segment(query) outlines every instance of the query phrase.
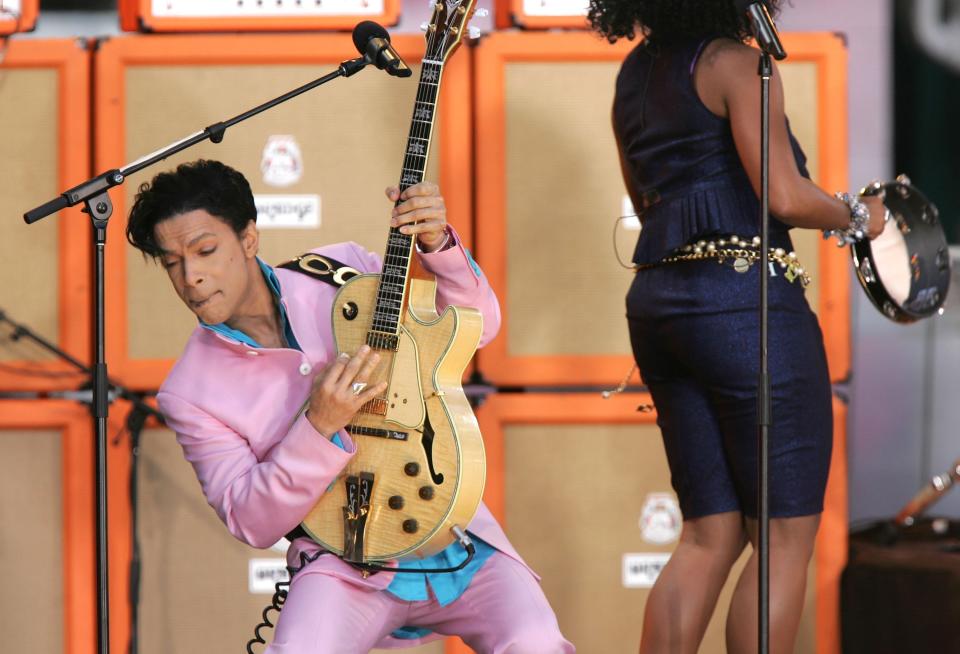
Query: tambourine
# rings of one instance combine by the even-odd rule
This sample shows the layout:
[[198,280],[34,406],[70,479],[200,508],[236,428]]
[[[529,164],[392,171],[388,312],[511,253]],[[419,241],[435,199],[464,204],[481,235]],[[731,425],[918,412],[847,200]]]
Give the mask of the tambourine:
[[938,209],[903,174],[894,181],[885,183],[875,182],[861,191],[861,195],[880,197],[888,212],[888,219],[881,235],[872,240],[864,239],[851,245],[851,253],[859,282],[872,302],[887,318],[900,323],[911,323],[941,312],[951,280],[951,260],[945,232],[939,219]]

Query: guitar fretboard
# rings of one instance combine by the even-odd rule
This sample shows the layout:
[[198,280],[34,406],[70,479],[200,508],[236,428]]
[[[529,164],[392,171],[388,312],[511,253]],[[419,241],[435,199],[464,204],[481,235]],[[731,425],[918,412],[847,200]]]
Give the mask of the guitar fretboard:
[[[398,228],[390,227],[382,271],[378,288],[372,330],[385,336],[383,347],[395,343],[395,337],[398,333],[402,314],[415,238],[414,236],[401,233]],[[443,63],[425,59],[423,61],[410,130],[405,151],[399,187],[401,192],[423,180],[429,156],[431,139]],[[380,344],[370,343],[375,347]]]

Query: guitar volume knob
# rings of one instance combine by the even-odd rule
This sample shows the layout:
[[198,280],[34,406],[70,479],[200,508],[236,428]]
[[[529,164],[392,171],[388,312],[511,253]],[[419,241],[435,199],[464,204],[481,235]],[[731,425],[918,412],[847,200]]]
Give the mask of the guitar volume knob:
[[420,465],[416,462],[408,462],[404,467],[404,471],[406,475],[413,477],[417,476],[420,471]]
[[393,495],[388,500],[388,507],[394,510],[399,510],[403,508],[405,503],[403,497],[399,495]]
[[411,534],[416,533],[419,529],[417,520],[413,519],[407,519],[402,524],[402,528],[404,532]]
[[342,307],[342,313],[345,319],[350,320],[354,320],[357,316],[359,312],[359,309],[357,304],[351,301],[343,304]]

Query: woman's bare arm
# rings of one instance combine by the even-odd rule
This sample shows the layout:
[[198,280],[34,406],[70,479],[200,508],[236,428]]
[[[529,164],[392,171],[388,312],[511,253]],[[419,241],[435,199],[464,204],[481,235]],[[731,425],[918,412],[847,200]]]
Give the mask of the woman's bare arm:
[[[761,114],[759,78],[757,74],[759,55],[757,50],[731,40],[719,39],[710,43],[699,60],[695,74],[696,89],[707,108],[716,114],[729,119],[738,154],[754,189],[760,195],[760,120]],[[844,229],[850,224],[850,211],[846,204],[832,197],[800,174],[790,144],[785,115],[783,86],[779,71],[774,67],[770,87],[770,210],[781,220],[795,227],[822,229]],[[868,234],[872,239],[883,230],[884,209],[878,198],[866,198],[872,214]]]

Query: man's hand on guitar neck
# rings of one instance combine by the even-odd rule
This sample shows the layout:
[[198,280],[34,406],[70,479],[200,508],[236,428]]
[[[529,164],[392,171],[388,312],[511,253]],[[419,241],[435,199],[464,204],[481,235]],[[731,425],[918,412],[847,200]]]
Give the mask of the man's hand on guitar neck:
[[430,182],[422,182],[405,189],[401,194],[398,187],[387,187],[386,192],[387,197],[396,204],[391,217],[391,226],[400,228],[401,233],[416,235],[421,251],[430,253],[441,249],[450,239],[447,228],[446,207],[437,184]]
[[383,381],[369,386],[366,385],[380,358],[378,354],[371,351],[368,345],[363,345],[352,358],[346,353],[342,353],[315,378],[306,414],[307,418],[316,430],[330,440],[341,429],[346,426],[363,405],[383,392],[387,387],[387,382]]

